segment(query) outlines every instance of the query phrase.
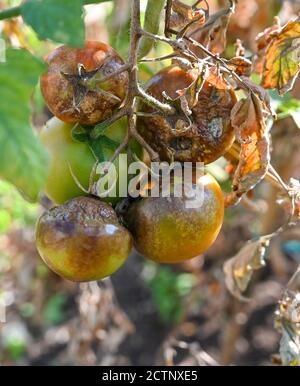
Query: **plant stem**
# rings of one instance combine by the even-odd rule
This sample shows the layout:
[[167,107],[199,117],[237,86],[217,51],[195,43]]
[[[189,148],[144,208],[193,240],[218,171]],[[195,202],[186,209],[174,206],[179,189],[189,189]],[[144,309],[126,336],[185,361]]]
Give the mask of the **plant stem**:
[[[155,34],[158,33],[161,18],[161,14],[165,4],[165,0],[148,0],[146,9],[145,13],[144,30],[151,32]],[[141,40],[139,48],[139,55],[138,55],[140,59],[146,56],[150,52],[152,48],[154,43],[153,39],[148,38],[144,36]]]
[[167,38],[171,38],[172,34],[170,33],[169,28],[170,21],[172,9],[172,0],[167,0],[167,2],[165,10],[165,28],[164,33]]
[[138,60],[138,49],[140,40],[142,36],[141,32],[140,15],[140,0],[132,0],[131,25],[130,47],[128,61],[130,65],[131,69],[129,72],[129,87],[128,92],[127,99],[125,103],[127,107],[128,111],[128,134],[127,138],[133,137],[148,151],[149,155],[152,160],[158,160],[158,156],[156,152],[146,142],[139,134],[136,129],[136,120],[134,112],[135,108],[136,96],[140,94],[138,83],[138,68],[137,64]]
[[[127,133],[123,141],[116,150],[110,160],[112,163],[127,146],[131,138],[135,138],[145,149],[148,152],[151,159],[158,161],[159,159],[158,155],[145,140],[141,137],[136,128],[135,106],[137,97],[143,97],[145,101],[166,112],[173,112],[171,106],[162,103],[149,96],[146,92],[142,90],[138,83],[138,50],[140,41],[142,37],[142,30],[140,20],[140,0],[132,0],[131,17],[130,45],[127,63],[124,65],[128,70],[128,90],[124,106],[112,116],[108,121],[112,123],[119,119],[125,115],[127,116],[128,126]],[[92,133],[93,138],[97,138],[99,134],[96,127],[95,127]],[[149,103],[149,97],[151,101]]]

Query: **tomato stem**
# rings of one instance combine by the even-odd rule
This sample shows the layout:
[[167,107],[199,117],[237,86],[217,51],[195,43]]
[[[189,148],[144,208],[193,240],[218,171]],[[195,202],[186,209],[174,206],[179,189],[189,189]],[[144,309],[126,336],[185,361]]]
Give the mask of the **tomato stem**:
[[[165,4],[165,0],[148,0],[146,9],[145,13],[144,30],[154,33],[158,33],[161,18],[161,14]],[[145,57],[151,50],[153,46],[154,42],[151,38],[143,37],[141,40],[139,48],[139,58]]]

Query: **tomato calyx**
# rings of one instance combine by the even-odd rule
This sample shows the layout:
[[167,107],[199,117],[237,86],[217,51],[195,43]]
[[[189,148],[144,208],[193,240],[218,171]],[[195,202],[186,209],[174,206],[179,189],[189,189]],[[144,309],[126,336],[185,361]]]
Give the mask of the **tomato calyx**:
[[[82,102],[89,92],[93,92],[105,95],[107,97],[119,103],[122,102],[120,98],[112,93],[104,90],[100,87],[101,81],[101,68],[103,67],[104,63],[99,67],[94,70],[87,71],[85,67],[82,63],[79,63],[77,67],[77,73],[73,74],[69,74],[62,71],[60,71],[61,75],[70,83],[73,89],[74,99],[72,108],[78,112],[80,112],[80,106]],[[97,77],[100,73],[100,79]],[[69,109],[64,111],[64,112],[68,112]]]

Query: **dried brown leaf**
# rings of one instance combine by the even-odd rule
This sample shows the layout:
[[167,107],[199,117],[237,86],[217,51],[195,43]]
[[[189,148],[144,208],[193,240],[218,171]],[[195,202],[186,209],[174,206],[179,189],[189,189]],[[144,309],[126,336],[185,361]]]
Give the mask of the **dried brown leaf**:
[[273,117],[276,117],[276,113],[273,109],[271,105],[271,99],[269,93],[261,86],[253,82],[249,78],[245,76],[241,76],[243,83],[255,93],[263,103],[264,106]]
[[248,287],[250,281],[252,277],[254,271],[259,269],[265,265],[265,255],[269,244],[267,240],[262,238],[261,239],[247,243],[234,257],[225,262],[224,266],[225,280],[226,285],[231,294],[240,300],[246,301],[249,300],[242,295],[242,294]]
[[254,69],[256,73],[261,74],[262,74],[264,66],[265,57],[266,51],[266,49],[272,39],[272,34],[276,31],[280,29],[280,22],[279,18],[275,18],[274,21],[274,25],[265,29],[265,30],[257,35],[256,40],[257,49],[257,53],[254,64]]
[[282,337],[280,343],[280,353],[283,365],[294,366],[300,366],[300,266],[291,279],[283,296],[279,303],[276,313],[275,326],[280,333],[281,331]]
[[269,139],[264,120],[261,101],[255,94],[251,93],[248,97],[240,100],[234,107],[231,114],[231,121],[236,133],[236,137],[241,146],[239,163],[235,172],[233,182],[234,192],[238,197],[252,189],[263,179],[267,171],[270,162]]
[[280,354],[283,366],[300,366],[300,336],[296,334],[291,334],[290,329],[286,328],[287,329],[283,329],[281,341],[280,339]]
[[296,222],[300,217],[300,181],[293,178],[291,178],[289,183],[288,186],[288,190],[289,194],[287,196],[286,192],[282,191],[277,194],[277,201],[276,199],[277,204],[282,206],[286,213],[290,214],[292,210],[292,205],[294,205],[294,218]]
[[231,88],[231,87],[228,83],[224,77],[222,73],[220,73],[217,67],[212,67],[210,68],[209,68],[206,79],[206,81],[212,85],[213,86],[220,90],[225,90]]
[[205,11],[202,9],[194,9],[192,6],[185,4],[178,0],[173,0],[172,5],[172,10],[169,23],[169,27],[173,30],[178,31],[178,32],[183,29],[187,26],[191,24],[195,24],[198,28],[202,26],[206,22]]
[[230,59],[227,64],[230,69],[236,72],[239,76],[243,76],[248,77],[251,75],[252,65],[251,61],[241,56],[237,56]]
[[188,36],[207,47],[211,52],[215,54],[224,52],[226,45],[226,35],[229,22],[231,16],[233,12],[233,7],[228,7],[230,8],[223,9],[217,12],[210,17],[204,25],[203,27],[193,30]]
[[276,17],[274,20],[274,24],[270,27],[267,28],[262,32],[257,35],[256,39],[255,39],[258,50],[262,50],[267,47],[271,40],[272,40],[272,36],[274,32],[278,31],[281,27],[280,26],[280,22],[279,18]]

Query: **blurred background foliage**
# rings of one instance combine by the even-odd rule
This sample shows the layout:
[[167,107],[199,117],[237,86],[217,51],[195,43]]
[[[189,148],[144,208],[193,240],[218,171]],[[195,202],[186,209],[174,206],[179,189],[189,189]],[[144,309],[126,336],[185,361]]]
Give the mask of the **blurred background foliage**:
[[[250,303],[242,304],[233,299],[225,289],[222,265],[225,260],[234,255],[248,239],[274,230],[282,220],[282,211],[276,204],[277,190],[263,182],[252,194],[251,203],[246,198],[240,206],[227,210],[223,229],[215,245],[204,255],[178,266],[161,266],[147,261],[133,253],[126,265],[109,280],[98,283],[77,285],[61,279],[47,269],[38,256],[34,244],[34,224],[39,214],[51,204],[42,196],[39,204],[29,204],[9,182],[0,181],[0,300],[6,304],[6,323],[0,323],[0,363],[4,365],[33,364],[37,365],[86,364],[118,365],[123,364],[147,365],[156,364],[210,364],[270,364],[272,355],[278,352],[279,335],[273,327],[273,313],[286,283],[300,259],[300,229],[296,227],[275,241],[270,248],[268,266],[257,274],[249,291]],[[273,105],[279,115],[279,120],[272,128],[273,163],[284,179],[300,178],[299,132],[300,124],[300,80],[293,92],[280,99],[276,93],[270,93]],[[226,55],[233,55],[236,37],[242,39],[249,57],[255,48],[255,36],[271,24],[274,16],[279,14],[284,23],[300,11],[299,1],[285,0],[240,0],[228,30],[229,43]],[[117,0],[85,6],[85,30],[87,39],[108,41],[125,58],[128,50],[130,0]],[[8,46],[27,48],[39,60],[60,43],[41,39],[33,27],[25,24],[20,17],[0,22],[0,36]],[[38,131],[50,115],[44,104],[37,86],[31,101],[34,131]],[[230,190],[230,171],[224,158],[207,167],[220,182],[225,192]],[[171,62],[166,61],[140,65],[140,80],[143,84],[156,72]],[[163,44],[155,44],[148,57],[156,57],[169,53],[170,48]],[[224,0],[208,0],[212,11],[217,10],[228,3]],[[0,10],[20,4],[15,0],[0,0]],[[143,18],[147,1],[142,1]],[[0,150],[0,162],[5,162],[3,154]],[[55,17],[52,28],[57,28]]]

